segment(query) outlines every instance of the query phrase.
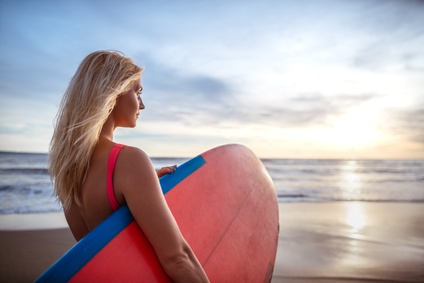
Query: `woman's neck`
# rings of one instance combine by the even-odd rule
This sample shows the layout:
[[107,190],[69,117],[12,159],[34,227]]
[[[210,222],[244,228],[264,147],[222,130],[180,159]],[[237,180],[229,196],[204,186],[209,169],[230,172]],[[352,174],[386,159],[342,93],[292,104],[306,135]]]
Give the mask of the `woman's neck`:
[[113,121],[112,121],[109,119],[108,118],[102,128],[102,130],[100,134],[100,137],[104,139],[109,139],[107,140],[113,141],[113,135],[115,128]]

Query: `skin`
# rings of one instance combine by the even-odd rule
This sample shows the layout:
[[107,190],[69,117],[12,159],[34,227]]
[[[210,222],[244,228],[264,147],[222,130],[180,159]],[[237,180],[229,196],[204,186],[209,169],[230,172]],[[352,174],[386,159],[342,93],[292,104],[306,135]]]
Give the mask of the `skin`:
[[[210,282],[193,252],[183,237],[175,220],[167,205],[161,190],[158,177],[174,172],[177,166],[165,167],[156,172],[147,154],[135,147],[125,146],[121,151],[118,157],[114,174],[114,192],[119,205],[127,204],[136,221],[151,243],[165,271],[174,282]],[[84,236],[114,212],[109,203],[106,190],[107,168],[107,162],[110,151],[115,144],[113,140],[113,132],[118,127],[135,127],[139,114],[145,107],[140,97],[142,88],[141,83],[137,82],[130,91],[119,97],[115,107],[104,125],[97,145],[92,156],[86,178],[82,186],[82,193],[83,205],[79,206],[74,203],[65,214],[68,223],[73,234],[77,241],[84,237]]]

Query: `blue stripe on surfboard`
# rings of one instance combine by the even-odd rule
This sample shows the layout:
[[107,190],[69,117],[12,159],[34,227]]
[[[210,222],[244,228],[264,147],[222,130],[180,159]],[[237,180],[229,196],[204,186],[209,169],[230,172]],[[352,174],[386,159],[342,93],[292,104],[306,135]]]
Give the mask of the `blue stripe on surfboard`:
[[53,265],[38,278],[35,282],[67,282],[91,259],[112,239],[133,221],[133,217],[126,205],[120,208],[106,220],[100,224],[82,239],[72,248]]
[[[76,244],[70,250],[48,269],[35,281],[36,283],[47,282],[67,282],[106,245],[117,235],[132,222],[134,218],[126,205],[120,208],[94,229]],[[179,166],[177,170],[172,174],[166,175],[160,178],[161,187],[164,195],[179,183],[207,162],[200,155]]]
[[[191,159],[185,163],[179,166],[177,170],[174,174],[172,174],[165,175],[161,178],[160,179],[162,190],[164,195],[184,179],[191,174],[196,170],[202,166],[206,162],[203,157],[200,155]],[[175,174],[177,172],[179,174]]]

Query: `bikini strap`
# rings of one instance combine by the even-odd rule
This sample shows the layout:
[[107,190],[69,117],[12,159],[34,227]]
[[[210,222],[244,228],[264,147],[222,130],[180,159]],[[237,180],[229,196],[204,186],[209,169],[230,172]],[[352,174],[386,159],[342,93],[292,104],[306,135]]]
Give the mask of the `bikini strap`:
[[110,205],[115,212],[119,207],[114,191],[113,182],[113,175],[117,159],[118,156],[120,151],[124,146],[125,145],[120,144],[116,144],[111,150],[108,160],[107,177],[107,193]]

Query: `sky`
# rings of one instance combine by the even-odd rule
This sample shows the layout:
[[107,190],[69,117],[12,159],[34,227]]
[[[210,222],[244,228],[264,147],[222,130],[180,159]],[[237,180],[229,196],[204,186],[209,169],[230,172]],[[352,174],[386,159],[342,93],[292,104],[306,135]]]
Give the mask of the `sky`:
[[403,0],[223,1],[8,1],[0,1],[0,151],[47,152],[59,103],[70,79],[85,56],[96,50],[119,50],[145,69],[142,79],[145,109],[140,116],[137,127],[133,129],[116,129],[115,141],[142,148],[152,157],[191,157],[216,146],[232,143],[244,144],[262,158],[424,159],[424,1]]

